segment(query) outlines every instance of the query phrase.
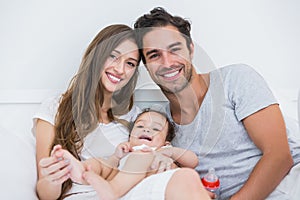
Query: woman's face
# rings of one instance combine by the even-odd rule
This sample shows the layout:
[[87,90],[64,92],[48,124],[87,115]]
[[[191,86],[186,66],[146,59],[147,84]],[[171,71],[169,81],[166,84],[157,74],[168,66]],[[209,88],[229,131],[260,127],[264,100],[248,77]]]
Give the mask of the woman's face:
[[101,80],[105,90],[109,93],[112,93],[120,89],[125,86],[135,73],[136,68],[138,64],[139,56],[138,48],[135,42],[130,40],[126,40],[123,42],[113,50],[107,59],[104,65],[104,69],[102,73]]
[[164,145],[165,145],[168,132],[168,124],[166,118],[162,115],[158,113],[149,111],[151,112],[146,112],[139,116],[136,120],[130,135],[130,142],[131,146],[136,146],[144,144],[150,147],[160,147]]

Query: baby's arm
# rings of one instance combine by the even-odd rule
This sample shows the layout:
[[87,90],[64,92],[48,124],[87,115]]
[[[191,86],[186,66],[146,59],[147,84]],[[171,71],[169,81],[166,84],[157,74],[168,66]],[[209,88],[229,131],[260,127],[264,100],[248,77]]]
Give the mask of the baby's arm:
[[131,153],[128,157],[122,169],[110,180],[105,179],[100,176],[96,175],[93,171],[91,171],[89,165],[87,168],[88,170],[83,173],[83,177],[96,191],[100,199],[117,199],[121,197],[127,193],[131,189],[146,176],[146,172],[147,172],[152,162],[154,156],[152,152],[145,152],[137,151]]
[[112,155],[106,160],[104,162],[113,168],[115,168],[119,166],[119,163],[120,159],[127,155],[131,150],[130,143],[128,142],[122,142],[124,143],[120,143],[115,150],[114,154]]
[[171,158],[175,161],[180,164],[180,168],[181,167],[195,168],[198,164],[199,163],[197,155],[193,152],[189,150],[184,149],[170,146],[171,147],[161,148],[158,151],[167,156]]
[[93,168],[94,164],[92,163],[93,164],[88,163],[91,162],[89,158],[89,160],[86,160],[86,166],[91,166],[92,170],[93,171],[97,174],[98,174],[103,178],[106,180],[110,180],[118,173],[118,169],[117,168],[119,165],[120,159],[127,155],[130,150],[130,146],[128,142],[125,142],[118,145],[113,155],[112,155],[106,159],[102,159],[100,158],[92,160],[93,163],[95,160],[102,165],[98,166],[98,171]]

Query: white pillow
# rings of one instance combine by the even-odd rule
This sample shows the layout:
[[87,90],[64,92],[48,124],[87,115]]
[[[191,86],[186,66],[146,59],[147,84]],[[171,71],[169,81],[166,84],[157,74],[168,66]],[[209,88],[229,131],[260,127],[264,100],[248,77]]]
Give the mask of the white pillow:
[[298,116],[299,130],[300,128],[300,90],[299,88],[298,95]]
[[32,138],[30,138],[30,133],[28,133],[28,138],[24,139],[7,130],[0,126],[0,148],[1,168],[0,173],[1,181],[0,186],[1,190],[0,195],[0,199],[18,199],[33,200],[38,199],[36,193],[36,184],[37,176],[36,167],[35,150],[35,146]]

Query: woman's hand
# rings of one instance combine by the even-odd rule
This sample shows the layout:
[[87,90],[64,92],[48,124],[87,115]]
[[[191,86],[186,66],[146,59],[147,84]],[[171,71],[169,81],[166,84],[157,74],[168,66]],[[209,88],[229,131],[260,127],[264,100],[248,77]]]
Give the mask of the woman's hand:
[[64,149],[59,145],[55,145],[51,153],[52,156],[61,158],[63,160],[69,164],[67,168],[69,169],[69,178],[74,182],[82,184],[87,184],[85,180],[83,179],[82,175],[85,170],[86,170],[85,167],[84,163],[83,163],[77,159],[68,151]]
[[[51,155],[50,157],[42,158],[39,163],[39,165],[41,172],[42,178],[52,184],[57,185],[62,185],[65,181],[69,179],[70,175],[70,164],[69,160],[66,160],[61,157],[59,153],[56,155]],[[62,147],[58,146],[54,148],[52,152],[57,150]]]

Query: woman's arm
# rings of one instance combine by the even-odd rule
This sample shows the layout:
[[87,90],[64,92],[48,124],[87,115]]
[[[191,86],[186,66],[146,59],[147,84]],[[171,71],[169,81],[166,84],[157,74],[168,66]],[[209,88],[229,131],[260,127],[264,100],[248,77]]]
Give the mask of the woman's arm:
[[265,199],[276,187],[288,172],[294,163],[290,152],[286,133],[286,129],[282,115],[278,105],[272,105],[255,113],[244,119],[243,122],[249,135],[257,147],[262,151],[263,155],[253,170],[245,185],[230,199],[241,199],[245,200],[250,199]]
[[69,177],[69,168],[68,170],[69,163],[59,159],[54,156],[49,158],[49,154],[54,136],[55,133],[54,126],[47,122],[43,120],[38,119],[36,127],[36,158],[38,173],[37,189],[37,193],[40,199],[56,199],[60,196],[62,183],[66,181]]

